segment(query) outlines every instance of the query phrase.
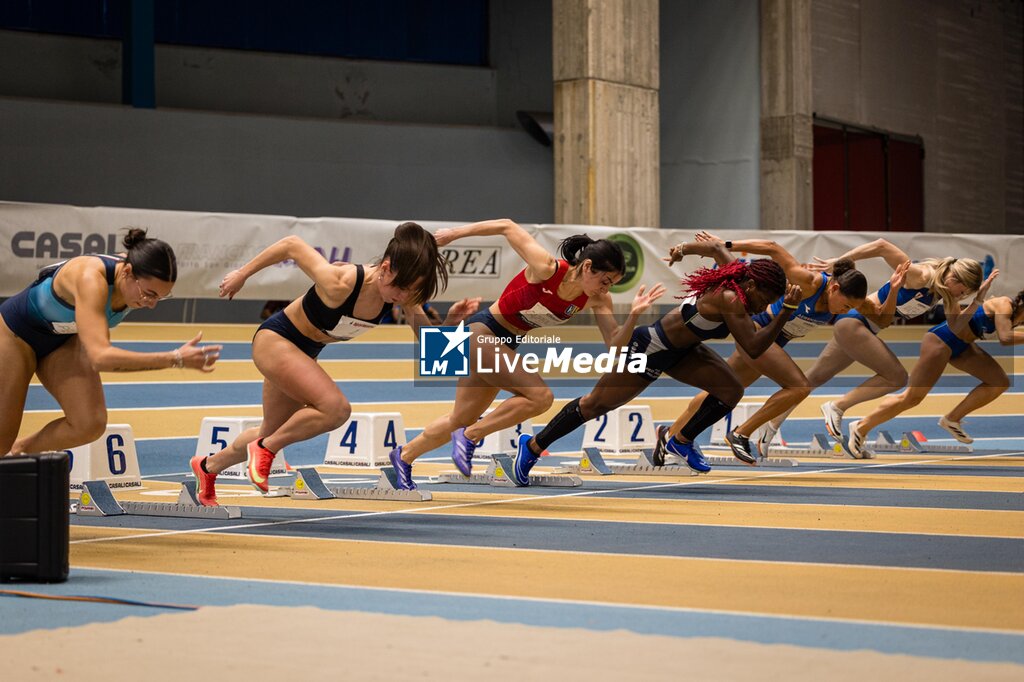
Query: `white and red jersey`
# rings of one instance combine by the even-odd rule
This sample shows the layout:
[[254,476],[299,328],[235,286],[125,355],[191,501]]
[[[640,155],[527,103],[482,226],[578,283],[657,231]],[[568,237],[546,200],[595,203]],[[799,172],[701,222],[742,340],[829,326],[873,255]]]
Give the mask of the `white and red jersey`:
[[536,328],[561,324],[583,309],[589,299],[585,293],[568,302],[557,295],[558,288],[570,267],[567,261],[558,259],[555,273],[548,279],[539,283],[528,283],[525,274],[525,269],[509,282],[497,302],[500,313],[508,323],[523,331],[529,331]]

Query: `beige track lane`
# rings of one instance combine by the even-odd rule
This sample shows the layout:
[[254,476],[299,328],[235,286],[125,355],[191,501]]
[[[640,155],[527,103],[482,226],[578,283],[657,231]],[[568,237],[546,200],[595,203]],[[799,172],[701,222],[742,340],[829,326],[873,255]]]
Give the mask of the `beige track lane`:
[[[72,545],[71,564],[78,567],[155,571],[238,578],[283,580],[371,587],[425,590],[500,596],[575,600],[810,617],[858,619],[896,623],[1024,630],[1024,576],[995,573],[759,562],[472,547],[418,545],[403,543],[201,533],[191,533]],[[131,530],[72,527],[72,539],[133,535]]]
[[[680,499],[592,496],[578,497],[538,496],[533,501],[504,504],[475,504],[469,507],[442,508],[455,505],[514,499],[519,496],[497,493],[465,493],[433,491],[434,501],[417,504],[352,500],[324,500],[315,502],[258,496],[249,486],[219,484],[218,491],[221,504],[284,509],[310,509],[319,514],[328,511],[380,512],[387,511],[425,510],[429,513],[467,517],[524,518],[677,525],[699,525],[832,531],[854,531],[1015,538],[1024,538],[1024,511],[1010,511],[768,503],[687,499],[684,486],[674,492]],[[148,501],[171,501],[180,489],[177,485],[159,481],[146,480],[146,490],[118,490],[114,495],[121,500]],[[153,495],[158,490],[165,495]],[[440,507],[432,513],[430,507]]]
[[[254,403],[250,406],[203,407],[164,407],[152,410],[126,409],[108,409],[108,423],[132,423],[137,438],[169,437],[194,437],[204,416],[261,416],[259,387],[254,385],[252,394]],[[452,402],[425,400],[423,402],[373,402],[353,404],[355,411],[397,411],[402,412],[405,428],[422,428],[431,421],[444,414],[451,408]],[[641,397],[635,403],[650,406],[653,418],[658,421],[673,421],[685,406],[687,398]],[[936,415],[946,413],[961,399],[957,395],[933,395],[905,414],[932,418]],[[1024,395],[1013,394],[1002,398],[974,413],[980,415],[1000,416],[1024,414]],[[57,409],[26,412],[22,424],[20,434],[31,433],[61,414]],[[820,417],[819,405],[829,398],[813,396],[801,404],[793,414],[798,418]],[[535,425],[547,423],[569,400],[558,399],[550,410],[532,419]],[[866,413],[873,403],[866,403],[868,407],[858,406],[856,414]],[[418,398],[414,389],[407,397],[414,401]],[[182,386],[183,395],[187,395],[193,388]]]

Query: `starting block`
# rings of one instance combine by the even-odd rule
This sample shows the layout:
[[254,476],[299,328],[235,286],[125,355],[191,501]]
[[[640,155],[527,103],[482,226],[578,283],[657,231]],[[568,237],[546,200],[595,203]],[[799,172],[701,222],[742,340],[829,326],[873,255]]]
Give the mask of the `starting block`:
[[[447,472],[431,478],[431,482],[440,483],[451,483],[469,485],[487,485],[495,487],[517,487],[515,483],[509,476],[507,472],[513,470],[513,458],[505,453],[495,453],[485,473],[473,473],[467,477],[458,472]],[[567,488],[578,487],[582,486],[582,480],[578,476],[531,474],[529,477],[530,487],[563,487]]]
[[[832,443],[826,434],[817,433],[812,435],[811,441],[805,446],[787,445],[770,445],[769,450],[769,458],[759,458],[759,466],[780,466],[789,467],[800,465],[797,461],[789,458],[794,457],[843,457],[848,456],[839,443]],[[734,462],[740,461],[732,458]]]
[[389,413],[352,413],[348,421],[328,434],[328,441],[323,464],[328,465],[376,467],[390,464],[389,455],[394,448],[407,444],[402,415],[396,412]]
[[[744,423],[762,407],[763,403],[745,402],[739,402],[730,413],[713,425],[709,445],[716,447],[729,447],[724,436],[734,428]],[[765,425],[762,425],[753,432],[749,439],[752,443],[756,442],[762,435]]]
[[656,443],[655,426],[650,406],[646,405],[627,405],[615,409],[601,416],[586,422],[583,440],[583,448],[595,448],[606,454],[634,454],[646,449],[652,449]]
[[129,501],[118,502],[114,497],[107,482],[102,480],[85,481],[74,513],[80,516],[104,516],[127,515],[219,519],[231,519],[242,518],[240,507],[225,506],[209,507],[200,505],[196,495],[196,485],[194,481],[184,481],[177,503],[169,503]]
[[876,439],[867,449],[877,453],[907,454],[916,453],[956,453],[961,454],[973,452],[973,447],[967,444],[953,445],[933,445],[921,442],[913,432],[904,431],[899,442],[895,441],[889,431],[880,430]]
[[683,464],[667,464],[663,466],[656,466],[653,462],[653,449],[644,449],[639,452],[636,461],[632,464],[626,464],[607,462],[599,449],[592,447],[586,447],[579,463],[561,467],[558,471],[577,474],[612,475],[667,475],[691,477],[701,475]]
[[[254,417],[207,417],[202,420],[196,446],[195,456],[206,456],[214,454],[227,447],[232,442],[244,431],[251,428],[257,428],[262,424],[262,419]],[[285,458],[285,449],[281,448],[273,462],[270,475],[278,476],[287,474],[290,468]],[[246,463],[242,462],[219,472],[218,477],[247,479]]]
[[331,499],[349,499],[422,502],[432,500],[431,492],[416,490],[403,490],[398,488],[397,476],[392,466],[382,467],[380,477],[373,487],[329,487],[314,467],[302,467],[295,469],[295,480],[291,486],[273,487],[266,497],[290,497],[294,499],[314,500]]
[[94,442],[66,450],[70,463],[70,489],[75,490],[82,490],[86,481],[104,480],[110,488],[141,488],[142,484],[133,434],[131,426],[127,424],[109,424],[101,437]]

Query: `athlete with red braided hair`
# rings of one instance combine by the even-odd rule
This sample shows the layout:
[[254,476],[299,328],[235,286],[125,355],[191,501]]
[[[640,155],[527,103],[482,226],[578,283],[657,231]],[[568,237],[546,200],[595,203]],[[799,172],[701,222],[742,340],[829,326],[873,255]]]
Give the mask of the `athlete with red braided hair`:
[[[694,441],[699,434],[731,411],[743,396],[743,386],[727,363],[702,341],[733,336],[737,344],[755,358],[770,347],[803,296],[799,286],[788,286],[783,269],[772,260],[762,259],[747,263],[734,261],[721,242],[706,241],[685,243],[672,248],[666,261],[673,264],[689,253],[712,257],[722,266],[716,269],[702,268],[681,280],[687,295],[681,304],[652,325],[635,329],[630,340],[629,351],[648,355],[645,374],[611,373],[603,375],[589,394],[568,403],[536,437],[521,435],[512,474],[513,481],[520,486],[529,485],[528,473],[544,450],[585,423],[627,403],[640,394],[664,372],[681,383],[697,387],[710,395],[677,436],[669,442],[669,451],[681,457],[691,469],[704,474],[711,469]],[[783,311],[769,324],[758,330],[750,317],[783,295]]]

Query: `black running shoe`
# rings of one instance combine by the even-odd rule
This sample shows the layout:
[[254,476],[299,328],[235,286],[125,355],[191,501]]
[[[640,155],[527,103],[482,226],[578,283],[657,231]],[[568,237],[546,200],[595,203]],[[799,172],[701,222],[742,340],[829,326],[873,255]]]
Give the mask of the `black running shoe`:
[[658,467],[665,466],[666,442],[669,437],[669,425],[659,425],[656,430],[656,442],[652,457],[652,461],[653,465]]
[[751,446],[748,437],[732,431],[726,435],[726,440],[734,456],[749,465],[757,465],[757,457],[751,453]]

